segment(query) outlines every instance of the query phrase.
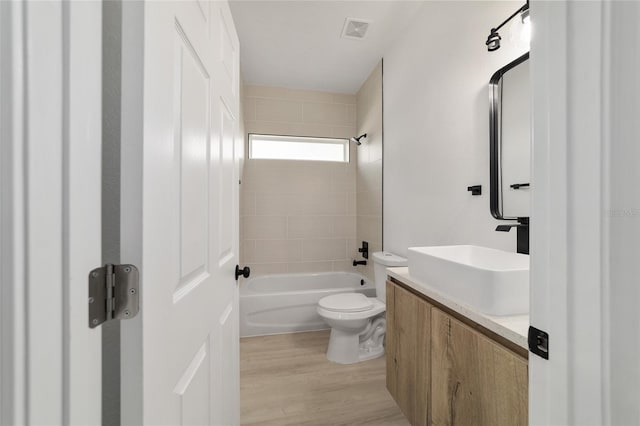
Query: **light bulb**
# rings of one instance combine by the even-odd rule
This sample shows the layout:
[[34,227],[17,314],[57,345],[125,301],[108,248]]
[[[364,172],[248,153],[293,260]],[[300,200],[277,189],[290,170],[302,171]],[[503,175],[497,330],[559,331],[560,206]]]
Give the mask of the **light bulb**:
[[510,23],[508,30],[508,41],[519,49],[528,50],[530,45],[531,31],[531,22],[528,10],[523,12],[522,12],[518,19],[513,19]]
[[523,13],[522,20],[522,26],[520,30],[520,37],[523,43],[530,44],[531,36],[531,21],[529,13],[528,14],[528,10],[525,16]]

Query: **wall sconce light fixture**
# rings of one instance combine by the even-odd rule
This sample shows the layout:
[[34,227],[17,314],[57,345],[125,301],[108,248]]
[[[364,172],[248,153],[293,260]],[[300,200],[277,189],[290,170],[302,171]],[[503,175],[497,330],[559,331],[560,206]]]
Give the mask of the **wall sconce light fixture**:
[[497,27],[491,29],[488,37],[486,43],[485,43],[489,52],[497,50],[500,48],[501,37],[498,31],[506,24],[512,19],[519,14],[520,14],[522,21],[525,26],[526,31],[530,31],[529,1],[527,0],[525,4],[517,10]]

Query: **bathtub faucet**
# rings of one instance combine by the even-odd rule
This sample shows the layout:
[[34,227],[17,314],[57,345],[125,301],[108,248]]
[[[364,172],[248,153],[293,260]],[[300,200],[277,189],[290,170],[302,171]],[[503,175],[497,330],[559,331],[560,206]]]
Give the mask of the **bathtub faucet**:
[[355,267],[359,265],[366,265],[367,263],[367,261],[366,260],[358,261],[354,259],[353,262],[353,266]]

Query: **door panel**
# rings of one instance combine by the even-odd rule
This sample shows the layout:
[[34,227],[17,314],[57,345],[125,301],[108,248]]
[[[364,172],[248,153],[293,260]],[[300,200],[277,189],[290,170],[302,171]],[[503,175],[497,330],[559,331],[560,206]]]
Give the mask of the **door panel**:
[[[237,177],[234,146],[239,101],[229,81],[237,82],[238,78],[225,71],[221,51],[225,44],[234,52],[231,58],[236,61],[238,46],[231,20],[226,20],[227,41],[221,42],[222,19],[229,7],[223,2],[178,1],[174,2],[148,2],[138,16],[144,25],[143,54],[142,150],[138,163],[127,163],[129,168],[141,167],[142,175],[123,172],[123,176],[132,176],[122,184],[140,186],[142,195],[142,208],[135,209],[135,200],[123,200],[123,220],[136,221],[127,213],[141,211],[142,235],[122,242],[138,248],[141,261],[141,319],[123,325],[123,370],[130,371],[137,365],[144,373],[123,385],[123,424],[206,424],[227,425],[238,424],[239,402],[237,288],[233,273],[237,259]],[[140,399],[141,409],[126,403]],[[231,70],[237,72],[238,67],[235,63]]]
[[218,25],[220,36],[220,61],[223,65],[226,79],[223,84],[230,90],[230,94],[235,98],[238,93],[237,87],[238,81],[238,68],[237,37],[234,30],[232,36],[233,21],[227,7],[223,7],[219,9],[218,21]]
[[209,398],[210,398],[209,387],[210,374],[209,367],[209,345],[207,340],[197,352],[175,387],[174,392],[180,399],[181,424],[190,425],[205,425],[211,423],[210,419]]
[[239,424],[239,337],[238,314],[238,291],[234,275],[235,266],[238,261],[238,225],[239,221],[238,198],[239,189],[236,145],[237,143],[239,108],[239,73],[238,40],[227,2],[212,2],[212,34],[216,45],[214,65],[214,91],[215,95],[213,127],[217,146],[213,161],[214,167],[218,172],[217,204],[214,209],[218,222],[218,232],[216,244],[218,250],[217,277],[217,290],[218,298],[215,309],[217,316],[212,351],[212,371],[214,371],[213,400],[213,425],[228,425]]
[[235,385],[238,374],[237,369],[238,362],[236,356],[229,356],[228,350],[238,347],[238,336],[237,325],[235,317],[237,316],[237,304],[230,302],[222,313],[217,324],[216,337],[214,344],[213,363],[215,367],[214,378],[214,382],[218,385],[214,388],[213,415],[213,425],[228,425],[239,424],[238,412],[239,410],[239,403],[234,400],[234,395],[239,393],[239,388]]
[[208,198],[209,194],[209,164],[208,160],[209,140],[209,102],[210,88],[209,75],[202,62],[184,34],[179,30],[178,51],[176,55],[180,72],[176,77],[176,87],[180,93],[175,109],[179,126],[178,131],[180,135],[176,140],[180,161],[180,233],[181,240],[180,261],[180,278],[174,298],[174,303],[209,277],[208,263],[209,247],[208,233],[210,217]]
[[219,261],[221,268],[228,262],[230,257],[234,257],[233,236],[233,228],[235,224],[234,209],[232,193],[234,189],[233,181],[234,177],[233,174],[234,136],[235,122],[224,100],[220,99],[219,110],[220,108],[220,150],[219,157],[220,161],[219,165],[220,177],[219,176],[220,187],[218,204],[219,214]]

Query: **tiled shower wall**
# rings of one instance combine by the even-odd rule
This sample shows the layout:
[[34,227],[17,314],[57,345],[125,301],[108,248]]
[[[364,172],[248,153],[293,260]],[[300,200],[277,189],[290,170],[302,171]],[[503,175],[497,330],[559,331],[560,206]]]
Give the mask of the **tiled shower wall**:
[[[245,160],[241,192],[241,256],[244,262],[252,268],[252,276],[274,273],[297,272],[353,271],[352,260],[356,255],[356,149],[352,146],[350,151],[351,163],[272,160]],[[356,134],[356,95],[351,95],[258,86],[244,86],[244,120],[246,133],[348,138]]]
[[[368,241],[370,253],[382,250],[382,159],[383,155],[382,146],[383,141],[382,110],[382,61],[372,72],[357,94],[357,134],[367,133],[367,138],[358,149],[356,184],[357,203],[356,214],[357,227],[356,236],[357,241]],[[374,277],[373,262],[371,257],[367,265],[358,267],[359,271],[373,280]]]

